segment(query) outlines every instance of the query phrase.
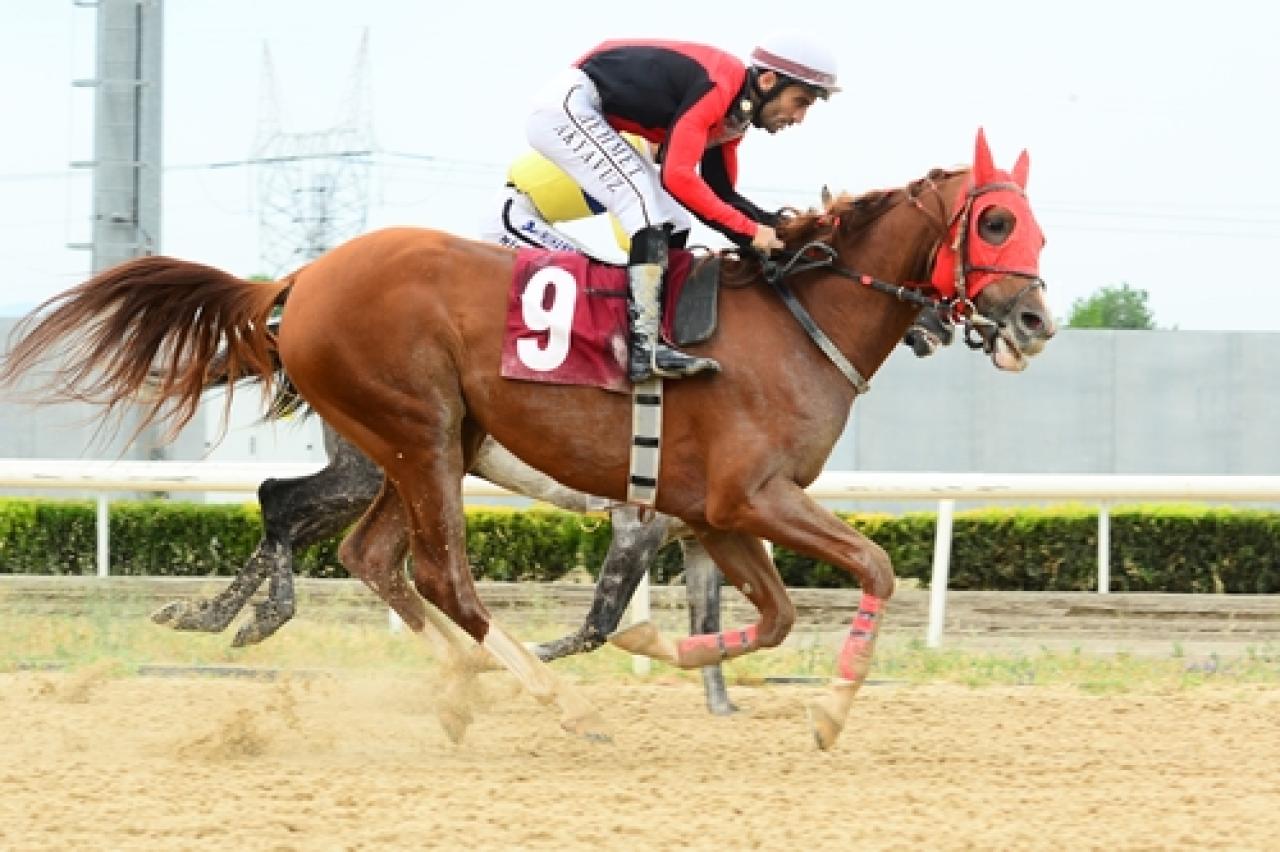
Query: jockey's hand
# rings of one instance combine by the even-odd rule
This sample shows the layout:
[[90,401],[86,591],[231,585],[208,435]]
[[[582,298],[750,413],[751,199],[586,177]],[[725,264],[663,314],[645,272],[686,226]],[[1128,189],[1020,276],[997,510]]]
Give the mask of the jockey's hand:
[[752,246],[761,251],[767,254],[775,250],[784,248],[784,244],[778,238],[774,228],[765,224],[758,224],[754,238],[752,240]]

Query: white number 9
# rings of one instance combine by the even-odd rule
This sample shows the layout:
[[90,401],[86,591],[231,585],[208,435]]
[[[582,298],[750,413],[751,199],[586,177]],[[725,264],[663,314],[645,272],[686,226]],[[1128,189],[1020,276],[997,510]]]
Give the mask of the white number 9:
[[[516,341],[516,353],[521,362],[531,369],[543,372],[555,370],[564,363],[569,353],[570,337],[577,296],[576,282],[571,273],[559,267],[549,266],[540,270],[530,278],[522,295],[522,317],[525,325],[531,332],[547,332],[546,346],[542,347],[535,338],[522,337]],[[550,306],[544,307],[549,289],[551,293]]]

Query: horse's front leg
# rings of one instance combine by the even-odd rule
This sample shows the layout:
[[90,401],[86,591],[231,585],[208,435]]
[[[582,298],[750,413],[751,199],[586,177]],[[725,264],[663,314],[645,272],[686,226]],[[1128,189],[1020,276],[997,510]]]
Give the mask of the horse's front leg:
[[535,654],[545,662],[566,656],[591,651],[601,646],[617,628],[627,605],[666,538],[671,524],[671,517],[658,514],[644,520],[635,507],[619,506],[611,510],[612,539],[596,585],[591,608],[582,626],[573,634],[533,647]]
[[[721,622],[721,574],[714,561],[696,538],[684,537],[679,542],[683,552],[683,570],[690,616],[690,633],[695,634],[719,634]],[[725,684],[722,667],[717,663],[701,667],[701,671],[708,710],[714,715],[730,715],[738,709],[729,698]]]
[[757,623],[738,629],[713,633],[695,633],[676,643],[664,636],[649,622],[634,625],[610,637],[610,642],[630,652],[648,656],[685,669],[702,668],[767,647],[775,647],[784,640],[794,622],[795,611],[763,541],[749,534],[691,524],[698,540],[733,584],[756,606],[760,617]]
[[816,743],[824,750],[833,746],[843,728],[853,701],[869,670],[886,603],[894,591],[895,581],[891,561],[884,550],[814,501],[793,481],[775,478],[748,500],[731,501],[718,514],[720,520],[748,530],[801,554],[844,568],[859,580],[862,590],[859,606],[839,653],[835,675],[828,695],[810,704],[808,709]]

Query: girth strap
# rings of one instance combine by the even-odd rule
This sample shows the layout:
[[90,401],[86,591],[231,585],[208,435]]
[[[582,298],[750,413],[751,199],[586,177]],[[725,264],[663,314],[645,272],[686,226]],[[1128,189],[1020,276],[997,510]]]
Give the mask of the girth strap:
[[648,380],[634,384],[632,388],[633,414],[633,433],[627,491],[627,502],[651,507],[655,506],[661,453],[661,436],[663,380],[657,376]]

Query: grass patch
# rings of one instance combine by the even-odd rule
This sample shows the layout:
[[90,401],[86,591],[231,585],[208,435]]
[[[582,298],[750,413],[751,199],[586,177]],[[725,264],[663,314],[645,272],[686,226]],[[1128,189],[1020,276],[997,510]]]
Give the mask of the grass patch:
[[[350,670],[401,673],[435,670],[431,649],[407,629],[394,633],[384,623],[295,619],[265,643],[240,650],[229,645],[237,625],[220,634],[181,633],[151,623],[137,604],[104,599],[77,615],[52,615],[0,606],[0,671],[44,666],[73,669],[92,668],[126,675],[147,666],[234,666],[280,670]],[[1172,643],[1167,656],[1155,657],[1053,650],[1043,647],[1027,652],[981,652],[956,648],[930,649],[918,640],[880,643],[870,678],[914,684],[945,682],[981,687],[1065,685],[1096,694],[1194,688],[1206,684],[1280,684],[1280,647],[1256,647],[1231,658],[1192,658]],[[828,677],[835,669],[835,646],[804,635],[788,646],[730,661],[724,667],[730,685],[756,685],[772,677]],[[572,680],[628,679],[634,677],[631,657],[607,645],[599,651],[555,662],[554,668]],[[540,642],[563,635],[566,626],[535,616],[521,621],[520,636]],[[654,662],[648,679],[659,682],[695,682],[701,677],[698,671],[682,671]]]

